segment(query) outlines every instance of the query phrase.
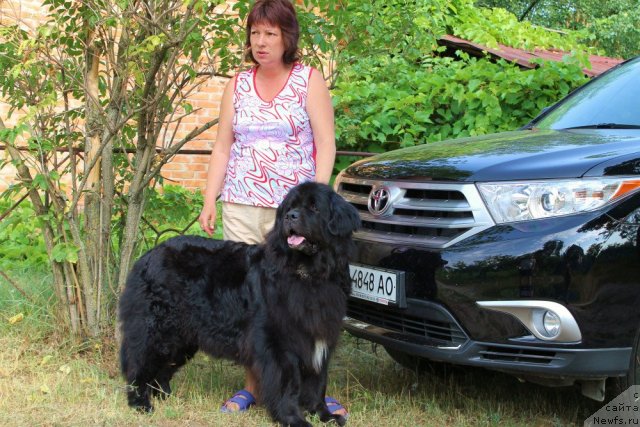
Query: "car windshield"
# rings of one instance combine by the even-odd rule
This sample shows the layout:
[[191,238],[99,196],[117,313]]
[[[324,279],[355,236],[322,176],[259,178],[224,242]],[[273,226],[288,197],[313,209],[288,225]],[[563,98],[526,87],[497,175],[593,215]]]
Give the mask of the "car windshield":
[[640,129],[640,57],[639,57],[603,75],[565,99],[536,123],[532,123],[532,127],[557,130],[568,129]]

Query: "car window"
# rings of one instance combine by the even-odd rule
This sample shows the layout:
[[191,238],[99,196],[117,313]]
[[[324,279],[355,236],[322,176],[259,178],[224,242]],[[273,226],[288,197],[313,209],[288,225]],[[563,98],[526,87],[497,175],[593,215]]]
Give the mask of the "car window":
[[533,125],[538,128],[556,130],[574,128],[613,128],[636,127],[640,126],[640,57],[603,75],[574,93],[559,104],[538,122]]

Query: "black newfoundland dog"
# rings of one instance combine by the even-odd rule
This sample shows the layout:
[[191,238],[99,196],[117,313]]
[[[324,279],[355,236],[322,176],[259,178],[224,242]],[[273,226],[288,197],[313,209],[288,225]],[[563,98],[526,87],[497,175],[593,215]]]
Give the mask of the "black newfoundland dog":
[[351,235],[361,224],[357,211],[325,184],[305,183],[293,188],[277,210],[275,224],[264,244],[255,245],[190,236],[172,238],[147,252],[134,265],[120,300],[119,313],[122,331],[121,368],[128,385],[128,405],[144,411],[152,411],[150,396],[166,397],[171,391],[169,383],[174,373],[200,349],[212,356],[230,359],[252,370],[259,380],[259,397],[273,419],[283,425],[310,426],[303,412],[317,413],[323,422],[334,420],[341,426],[347,421],[342,416],[330,414],[325,402],[328,362],[340,335],[350,287],[348,260],[353,249]]

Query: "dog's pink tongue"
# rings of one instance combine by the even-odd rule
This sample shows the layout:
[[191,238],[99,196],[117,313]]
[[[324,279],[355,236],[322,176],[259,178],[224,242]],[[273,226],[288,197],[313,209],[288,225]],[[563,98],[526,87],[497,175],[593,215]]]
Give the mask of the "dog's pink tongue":
[[288,237],[288,245],[291,247],[296,247],[303,243],[305,240],[306,239],[302,236],[294,235]]

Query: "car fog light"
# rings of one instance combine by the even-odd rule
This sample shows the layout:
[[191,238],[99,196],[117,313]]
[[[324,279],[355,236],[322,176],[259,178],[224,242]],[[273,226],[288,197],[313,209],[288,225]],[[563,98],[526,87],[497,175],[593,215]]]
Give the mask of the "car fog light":
[[517,300],[515,301],[478,301],[477,304],[485,308],[496,311],[510,314],[519,320],[525,328],[535,336],[535,338],[546,341],[563,342],[580,342],[582,338],[579,326],[570,311],[562,304],[550,301],[538,300]]
[[543,316],[543,326],[546,333],[551,338],[556,337],[560,332],[561,326],[561,322],[560,318],[557,314],[552,311],[546,311]]

